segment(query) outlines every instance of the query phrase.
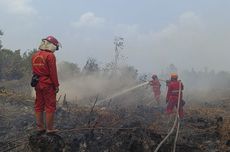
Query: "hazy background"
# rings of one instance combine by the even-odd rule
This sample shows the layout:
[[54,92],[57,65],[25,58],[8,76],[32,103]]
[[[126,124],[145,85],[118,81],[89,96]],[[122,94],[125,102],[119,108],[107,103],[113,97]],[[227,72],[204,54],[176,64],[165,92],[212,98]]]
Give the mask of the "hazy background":
[[2,40],[5,48],[26,50],[36,48],[40,42],[40,39],[48,35],[53,35],[57,37],[64,47],[57,53],[58,63],[64,60],[79,64],[80,66],[84,65],[88,57],[95,57],[101,65],[114,59],[114,46],[113,42],[115,36],[122,36],[125,40],[125,46],[121,53],[126,57],[125,62],[136,67],[141,72],[159,72],[172,63],[176,65],[180,71],[187,69],[203,70],[205,67],[219,71],[223,70],[230,71],[229,61],[230,39],[230,22],[229,18],[230,10],[230,1],[226,0],[181,1],[177,0],[173,1],[169,0],[158,1],[154,0],[147,0],[143,1],[133,0],[65,0],[51,0],[47,1],[33,0],[0,0],[0,29],[5,33]]
[[[42,38],[51,35],[55,36],[62,44],[62,49],[55,53],[57,57],[59,76],[61,84],[59,95],[67,93],[69,99],[73,100],[88,99],[94,97],[99,94],[101,98],[105,98],[118,92],[141,83],[143,78],[148,81],[153,73],[157,74],[160,78],[165,80],[169,78],[169,74],[174,71],[178,72],[180,78],[185,83],[185,99],[190,100],[192,96],[204,101],[218,100],[229,96],[230,76],[229,56],[230,44],[230,22],[229,18],[230,10],[230,0],[178,1],[164,0],[160,1],[152,0],[146,0],[142,1],[134,0],[53,0],[46,1],[33,0],[0,0],[0,29],[5,34],[1,37],[3,48],[14,50],[20,49],[19,53],[23,53],[38,47]],[[114,69],[109,66],[114,60],[114,40],[116,36],[124,37],[124,47],[120,52],[121,57],[118,65],[119,69],[114,74]],[[149,87],[127,95],[123,100],[133,100],[140,101],[147,97],[146,101],[153,100],[151,88]],[[93,59],[95,69],[88,69],[89,73],[85,71],[88,59]],[[29,80],[30,70],[27,70],[27,77],[23,76],[16,78],[24,83]],[[29,68],[30,56],[26,56],[23,66]],[[165,84],[162,82],[162,88],[163,98],[165,95]],[[3,58],[2,63],[5,63],[5,69],[9,68]]]

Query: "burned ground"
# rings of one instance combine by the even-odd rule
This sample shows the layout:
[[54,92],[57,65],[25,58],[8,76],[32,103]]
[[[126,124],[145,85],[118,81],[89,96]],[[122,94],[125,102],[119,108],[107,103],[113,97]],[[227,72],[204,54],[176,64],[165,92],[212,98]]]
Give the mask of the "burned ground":
[[[110,104],[100,106],[92,104],[91,106],[80,106],[76,104],[60,104],[57,109],[56,127],[60,129],[57,135],[49,134],[38,135],[34,133],[34,129],[35,125],[33,113],[33,102],[25,100],[23,97],[10,95],[11,96],[1,96],[0,109],[0,151],[61,151],[72,152],[76,151],[103,152],[127,152],[131,151],[140,152],[144,151],[149,152],[154,151],[157,146],[167,134],[173,124],[174,118],[164,115],[164,108],[160,107],[148,106],[144,104],[140,104],[128,107]],[[177,142],[176,151],[181,152],[190,152],[230,151],[230,126],[229,109],[230,107],[229,100],[207,103],[198,103],[191,106],[186,105],[186,115],[181,121],[181,125]],[[159,151],[164,152],[168,152],[172,151],[175,135],[175,131],[166,141],[162,146]]]

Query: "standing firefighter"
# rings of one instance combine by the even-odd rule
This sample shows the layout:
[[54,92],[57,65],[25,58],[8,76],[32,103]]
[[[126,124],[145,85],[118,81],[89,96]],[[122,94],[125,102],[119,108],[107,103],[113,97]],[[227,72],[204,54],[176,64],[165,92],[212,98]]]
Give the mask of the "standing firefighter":
[[161,92],[160,89],[161,85],[157,76],[158,75],[154,75],[153,74],[152,79],[150,82],[151,87],[152,85],[154,97],[158,104],[160,103],[160,96]]
[[[179,80],[178,79],[178,75],[176,74],[171,74],[171,80],[167,82],[168,89],[166,98],[167,108],[166,110],[167,114],[171,114],[173,111],[174,107],[178,107],[178,99],[179,101],[179,115],[181,119],[184,115],[183,109],[184,103],[184,102],[182,98],[183,96],[182,91],[184,87],[182,82]],[[179,96],[180,94],[180,98]]]
[[[42,41],[39,47],[39,49],[32,57],[32,67],[33,75],[31,83],[31,86],[35,87],[36,94],[35,105],[34,107],[35,111],[36,123],[37,127],[37,131],[41,132],[45,132],[49,133],[57,131],[54,127],[54,115],[56,108],[56,93],[58,93],[59,89],[59,85],[57,73],[56,63],[56,59],[54,53],[56,51],[57,51],[60,45],[57,39],[52,36],[48,36],[47,38],[42,39]],[[45,114],[46,125],[44,125],[44,121],[43,116],[45,110]]]

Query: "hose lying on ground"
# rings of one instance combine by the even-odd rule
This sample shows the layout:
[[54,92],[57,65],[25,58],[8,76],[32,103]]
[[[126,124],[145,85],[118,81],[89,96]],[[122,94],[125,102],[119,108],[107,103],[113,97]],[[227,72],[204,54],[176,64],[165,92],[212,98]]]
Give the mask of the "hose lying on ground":
[[179,88],[179,95],[177,105],[177,112],[175,118],[174,123],[171,129],[167,135],[160,143],[154,151],[154,152],[158,152],[158,151],[162,145],[168,138],[173,132],[177,124],[177,129],[176,136],[174,141],[174,145],[173,152],[175,152],[177,139],[178,138],[179,130],[179,123],[180,125],[179,120],[180,122],[179,113],[180,103],[181,87],[181,83],[180,81]]

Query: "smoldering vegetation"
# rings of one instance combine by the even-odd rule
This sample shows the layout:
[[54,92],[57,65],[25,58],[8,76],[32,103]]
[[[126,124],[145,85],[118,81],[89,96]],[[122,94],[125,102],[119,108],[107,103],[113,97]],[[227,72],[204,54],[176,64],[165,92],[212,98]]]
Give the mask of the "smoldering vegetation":
[[[0,145],[0,151],[15,151],[35,152],[48,151],[55,152],[59,151],[74,152],[78,151],[82,152],[86,151],[91,152],[108,151],[115,152],[119,151],[128,152],[132,151],[141,152],[147,152],[154,151],[158,145],[167,134],[173,123],[173,118],[168,116],[164,115],[164,106],[158,107],[152,105],[142,104],[146,102],[146,98],[138,99],[138,103],[130,101],[129,102],[137,106],[124,106],[124,102],[127,98],[124,96],[120,97],[113,101],[121,104],[111,104],[95,105],[98,101],[97,97],[91,98],[92,102],[85,106],[81,106],[63,99],[58,102],[58,107],[56,113],[56,127],[60,129],[58,133],[54,135],[45,134],[41,135],[37,135],[34,131],[35,125],[33,114],[33,103],[25,98],[18,95],[10,95],[1,96],[0,121],[1,126],[0,136],[1,140]],[[181,152],[185,151],[194,152],[225,151],[229,151],[230,133],[230,121],[229,116],[230,100],[205,103],[196,103],[195,105],[187,104],[186,107],[185,118],[181,121],[181,125],[176,147],[176,151]],[[175,138],[175,131],[166,142],[162,146],[159,151],[164,152],[168,152],[172,151],[173,145]]]
[[[167,67],[163,69],[158,73],[139,73],[135,67],[126,65],[120,66],[116,70],[112,62],[103,66],[97,63],[96,59],[89,58],[86,64],[83,68],[79,68],[77,64],[67,62],[63,62],[59,64],[59,76],[61,83],[61,88],[60,95],[67,95],[68,100],[73,101],[80,103],[87,103],[86,101],[90,98],[98,95],[100,100],[112,96],[117,93],[147,81],[151,80],[152,74],[157,74],[160,80],[161,85],[162,99],[163,101],[165,98],[166,90],[166,86],[164,81],[169,79],[170,73],[177,72],[179,75],[179,79],[181,79],[185,86],[184,93],[184,97],[187,102],[206,102],[222,100],[229,98],[230,87],[230,73],[226,71],[222,71],[216,72],[212,70],[205,68],[199,71],[194,69],[179,71],[173,63]],[[123,97],[127,96],[128,100],[125,100],[125,103],[128,103],[129,99],[134,103],[134,101],[138,101],[138,96],[142,98],[145,97],[149,103],[152,99],[152,92],[151,87],[148,86],[144,87],[138,88],[138,91],[135,90],[127,93],[127,95],[123,95]]]
[[66,94],[68,100],[76,102],[80,104],[88,103],[89,99],[96,96],[99,96],[99,99],[103,99],[113,95],[114,94],[134,86],[140,83],[138,79],[138,71],[132,66],[125,65],[120,67],[115,67],[112,63],[108,64],[104,67],[100,67],[95,59],[89,58],[85,65],[81,70],[76,64],[65,62],[60,63],[58,66],[58,70],[61,86],[60,95]]
[[[165,95],[166,91],[165,82],[161,81],[162,88],[161,105],[157,108],[152,93],[152,89],[148,84],[131,90],[129,89],[146,82],[150,80],[152,74],[141,74],[134,66],[124,65],[115,66],[113,62],[101,66],[96,59],[89,58],[84,66],[80,68],[76,63],[64,62],[58,64],[58,73],[60,81],[60,92],[57,97],[59,99],[56,114],[56,127],[61,130],[55,135],[49,135],[45,134],[41,136],[34,135],[35,121],[33,115],[33,100],[27,90],[32,89],[28,86],[29,81],[23,77],[13,80],[1,80],[0,107],[0,151],[68,151],[66,152],[83,151],[95,152],[102,151],[112,151],[110,152],[122,151],[126,152],[133,151],[154,151],[158,145],[167,134],[173,123],[173,117],[164,116],[165,106]],[[229,100],[230,73],[226,72],[217,72],[206,70],[199,71],[193,70],[178,71],[175,65],[170,65],[157,74],[160,79],[167,80],[171,72],[178,72],[180,78],[185,85],[184,96],[186,102],[185,109],[185,118],[182,120],[179,135],[176,146],[176,151],[195,151],[199,152],[220,151],[229,151],[230,133],[229,105],[230,99]],[[175,137],[175,131],[166,142],[162,146],[159,151],[167,152],[172,150]],[[108,99],[103,102],[98,102],[104,99]]]

